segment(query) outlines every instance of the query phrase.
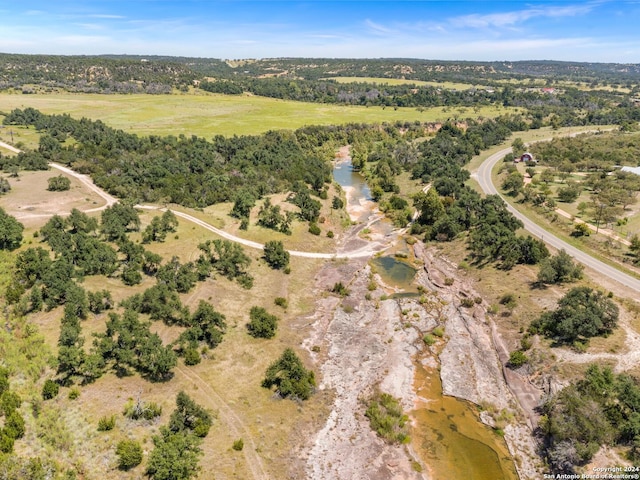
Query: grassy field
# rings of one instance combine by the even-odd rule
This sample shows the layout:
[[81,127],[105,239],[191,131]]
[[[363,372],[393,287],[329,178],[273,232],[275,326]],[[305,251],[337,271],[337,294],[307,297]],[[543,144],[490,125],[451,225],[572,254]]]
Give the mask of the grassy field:
[[[403,85],[432,86],[452,90],[466,90],[474,87],[475,85],[466,83],[448,82],[425,81],[401,79],[382,78],[370,77],[329,77],[328,80],[334,80],[338,83],[356,83],[363,82],[395,86],[393,85]],[[478,88],[485,88],[487,87],[481,86]]]
[[[268,478],[277,478],[288,463],[290,443],[301,443],[310,424],[324,418],[327,399],[321,392],[304,404],[288,401],[275,401],[271,392],[259,386],[268,365],[289,345],[304,355],[299,346],[308,328],[299,320],[311,311],[316,293],[309,285],[322,261],[292,258],[290,275],[270,269],[261,258],[262,251],[246,248],[246,252],[252,259],[250,270],[256,280],[252,290],[243,289],[235,282],[219,277],[198,283],[195,289],[181,296],[183,302],[192,312],[200,300],[208,301],[227,318],[228,331],[221,345],[210,352],[200,365],[188,368],[181,360],[172,381],[164,383],[150,383],[136,375],[120,378],[109,372],[93,384],[80,387],[80,398],[73,400],[68,398],[70,387],[62,388],[58,398],[44,404],[39,418],[25,413],[28,435],[16,444],[16,452],[22,455],[54,458],[62,470],[73,466],[87,479],[105,478],[113,469],[116,461],[114,450],[118,441],[128,437],[139,440],[147,452],[153,448],[151,437],[167,421],[174,406],[176,392],[183,390],[215,415],[214,426],[202,445],[204,456],[200,478],[251,478],[246,456],[231,449],[233,441],[243,438],[246,449],[254,449],[262,459]],[[28,322],[37,327],[40,335],[27,338],[20,333],[20,323],[12,324],[15,338],[3,329],[0,338],[0,355],[5,363],[21,372],[32,372],[33,380],[16,382],[16,390],[26,399],[36,403],[42,383],[32,383],[42,375],[53,376],[55,372],[46,365],[51,354],[56,356],[62,307],[28,316]],[[166,262],[175,254],[184,262],[197,259],[199,243],[216,237],[212,233],[181,219],[177,232],[169,236],[166,242],[147,245],[148,249],[161,255]],[[263,306],[281,319],[276,337],[271,340],[254,339],[247,334],[246,325],[250,306]],[[146,277],[141,285],[126,288],[118,278],[89,276],[81,283],[89,291],[109,288],[116,303],[154,284],[154,279]],[[163,416],[157,421],[148,423],[128,421],[121,414],[127,400],[137,397],[163,405]],[[86,350],[92,345],[92,334],[104,331],[107,313],[92,316],[81,324]],[[175,339],[183,329],[157,322],[151,328],[167,343]],[[117,415],[117,426],[112,432],[98,433],[95,426],[102,416]],[[21,184],[42,182],[41,178],[52,172],[36,172],[21,175]],[[0,284],[7,284],[10,256],[0,258]],[[143,466],[128,473],[118,473],[117,478],[143,478]],[[83,203],[79,199],[74,205],[82,209],[96,206],[89,197]],[[154,212],[141,212],[142,229],[150,222]],[[286,309],[274,305],[274,297],[285,297],[289,303]],[[41,243],[29,234],[24,248]],[[301,245],[305,242],[296,238],[310,235],[306,232],[288,237]],[[46,222],[46,218],[39,218],[39,224],[30,226],[29,232]],[[134,242],[140,242],[140,232],[130,235]],[[62,201],[74,194],[58,193]],[[39,349],[37,358],[30,353],[33,348]],[[16,189],[5,200],[21,193]]]
[[[139,95],[109,95],[64,93],[40,95],[2,94],[0,98],[2,112],[8,112],[16,108],[32,107],[49,114],[67,113],[77,118],[85,117],[103,121],[109,126],[144,135],[194,135],[209,138],[215,135],[256,134],[275,129],[293,129],[308,125],[325,125],[355,122],[373,123],[418,120],[423,122],[442,121],[452,116],[441,108],[426,109],[421,112],[414,108],[396,108],[345,106],[287,101],[249,95],[231,96],[209,94]],[[465,117],[493,117],[508,112],[505,108],[484,107],[476,112],[469,108],[464,113]],[[2,132],[1,136],[8,139],[8,132]]]

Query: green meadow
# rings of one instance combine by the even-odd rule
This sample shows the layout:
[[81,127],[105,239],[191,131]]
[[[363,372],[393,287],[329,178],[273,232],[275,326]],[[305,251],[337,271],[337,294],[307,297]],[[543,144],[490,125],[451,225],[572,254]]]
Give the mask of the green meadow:
[[[381,78],[371,77],[332,77],[328,78],[342,84],[351,83],[371,83],[394,86],[397,85],[402,85],[431,86],[451,90],[467,90],[477,85],[474,85],[469,83],[447,82],[426,81],[402,79]],[[476,86],[482,89],[488,87],[482,86]]]
[[307,125],[325,125],[353,123],[375,123],[403,121],[433,122],[456,118],[494,117],[507,112],[506,108],[484,107],[477,110],[469,108],[444,109],[440,107],[428,109],[381,107],[348,106],[288,101],[249,95],[234,96],[194,93],[166,95],[112,95],[57,93],[29,95],[2,93],[0,97],[0,112],[8,112],[14,109],[32,107],[49,114],[67,113],[76,118],[86,117],[95,120],[101,119],[109,126],[144,135],[193,135],[209,138],[215,135],[256,134],[275,129],[294,129]]

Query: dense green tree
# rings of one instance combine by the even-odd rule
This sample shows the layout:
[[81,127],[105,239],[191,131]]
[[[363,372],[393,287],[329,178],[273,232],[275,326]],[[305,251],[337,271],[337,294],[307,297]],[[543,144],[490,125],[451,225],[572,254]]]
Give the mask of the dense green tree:
[[524,187],[524,178],[522,174],[516,171],[509,174],[507,176],[503,181],[501,185],[501,188],[506,191],[508,195],[516,197],[521,192]]
[[274,337],[277,329],[278,319],[277,317],[268,313],[264,308],[255,306],[250,309],[250,321],[247,325],[250,335],[257,338],[265,338],[269,339]]
[[281,397],[305,400],[309,398],[312,393],[315,386],[315,377],[313,371],[307,370],[292,349],[286,348],[280,358],[271,364],[267,370],[261,386],[271,389],[275,386],[275,390]]
[[190,398],[184,391],[180,391],[176,398],[176,408],[171,415],[168,427],[170,431],[175,433],[188,431],[198,437],[206,437],[212,424],[212,418],[210,413]]
[[146,470],[146,474],[151,478],[155,480],[189,480],[197,475],[199,458],[202,453],[199,447],[199,439],[193,435],[185,434],[181,432],[175,433],[167,429],[162,429],[160,435],[153,436],[154,448],[149,457]]
[[19,247],[22,241],[24,226],[13,217],[7,214],[4,209],[0,208],[0,249],[14,250]]
[[135,467],[142,462],[143,454],[142,448],[138,442],[134,440],[121,440],[116,447],[116,454],[118,457],[118,468],[125,471]]
[[556,255],[543,260],[540,264],[540,269],[538,275],[538,282],[544,284],[550,284],[570,282],[580,279],[582,277],[583,267],[575,263],[570,255],[563,249]]
[[419,192],[413,196],[413,204],[420,213],[417,222],[424,225],[432,225],[445,213],[445,209],[436,189],[437,188],[432,187],[426,192]]
[[250,190],[245,190],[243,189],[237,193],[235,198],[233,207],[230,213],[231,216],[240,219],[249,218],[251,210],[255,205],[256,200],[253,194]]
[[65,191],[70,190],[71,184],[70,179],[63,175],[57,175],[59,176],[52,177],[48,179],[48,185],[47,190],[56,192],[61,191]]
[[212,269],[230,280],[236,279],[244,288],[250,288],[253,284],[253,278],[247,273],[246,269],[252,261],[245,253],[241,245],[225,240],[217,239],[213,241],[209,240],[197,246],[202,252],[198,260],[198,271],[206,278]]
[[566,294],[558,303],[558,308],[552,312],[546,312],[538,319],[533,322],[531,327],[534,332],[538,331],[563,343],[571,343],[579,339],[587,339],[591,337],[609,334],[616,326],[619,312],[616,304],[602,292],[588,287],[575,287]]
[[281,269],[286,268],[289,264],[290,258],[290,254],[284,247],[283,242],[274,240],[272,241],[268,241],[264,246],[264,259],[271,268],[276,269]]
[[140,219],[138,213],[132,205],[119,202],[102,211],[101,218],[101,224],[100,228],[103,235],[109,240],[118,240],[124,238],[127,232],[140,230]]

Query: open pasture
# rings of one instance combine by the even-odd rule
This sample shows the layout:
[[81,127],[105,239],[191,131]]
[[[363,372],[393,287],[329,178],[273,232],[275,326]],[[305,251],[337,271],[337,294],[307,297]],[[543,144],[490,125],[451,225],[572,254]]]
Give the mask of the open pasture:
[[[385,78],[375,77],[330,77],[329,80],[334,80],[338,83],[344,84],[349,83],[373,83],[392,86],[399,85],[431,86],[451,90],[467,90],[476,86],[468,83],[448,82],[425,81],[406,79]],[[487,88],[482,86],[481,86],[478,88]]]
[[[194,135],[211,139],[214,135],[258,134],[268,130],[295,129],[307,125],[327,125],[353,123],[375,123],[405,121],[444,121],[453,115],[438,107],[419,111],[414,108],[393,108],[334,105],[288,101],[248,95],[236,96],[197,93],[164,95],[112,95],[60,93],[37,95],[7,94],[0,95],[0,112],[8,112],[14,109],[31,107],[48,114],[69,114],[76,118],[86,117],[95,120],[101,120],[112,127],[143,135]],[[467,108],[459,117],[493,117],[507,112],[505,108],[483,107],[477,111]]]

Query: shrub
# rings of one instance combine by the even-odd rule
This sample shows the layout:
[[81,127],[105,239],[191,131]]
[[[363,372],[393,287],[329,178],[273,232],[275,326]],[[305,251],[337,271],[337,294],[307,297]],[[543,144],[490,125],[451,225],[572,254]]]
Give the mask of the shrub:
[[286,298],[282,297],[276,297],[274,300],[274,304],[281,307],[285,309],[288,307],[288,302]]
[[125,406],[123,414],[126,417],[135,420],[142,418],[146,420],[151,420],[162,415],[162,407],[154,402],[142,402],[139,400],[135,403],[131,399]]
[[233,450],[238,451],[242,451],[244,446],[244,444],[243,439],[239,439],[235,441],[234,441],[232,446]]
[[80,395],[80,391],[77,387],[73,387],[69,392],[68,397],[70,400],[73,400],[77,399]]
[[426,334],[425,336],[424,334],[423,340],[426,345],[430,346],[436,343],[437,340],[436,340],[432,334]]
[[62,175],[57,175],[59,176],[48,178],[48,184],[47,191],[66,191],[70,189],[71,183],[70,179]]
[[99,419],[98,424],[98,431],[108,431],[113,430],[116,424],[116,418],[115,414],[110,416],[104,416]]
[[442,327],[436,327],[432,332],[432,334],[438,337],[443,337],[444,333],[444,328]]
[[191,366],[199,364],[201,362],[201,358],[199,353],[197,349],[195,348],[187,348],[184,353],[184,357],[185,365]]
[[349,291],[346,287],[342,282],[338,282],[336,283],[335,283],[331,290],[332,293],[335,293],[343,297],[347,296],[349,295]]
[[313,371],[307,370],[301,361],[292,349],[286,348],[280,358],[271,364],[266,371],[265,376],[262,382],[262,387],[272,389],[274,386],[276,391],[281,397],[305,400],[310,397],[315,386],[315,376]]
[[463,298],[461,301],[461,305],[466,308],[470,308],[474,306],[475,304],[474,300],[471,298]]
[[43,385],[42,394],[43,400],[47,400],[55,398],[59,392],[59,385],[55,382],[53,380],[47,379]]
[[326,234],[328,238],[334,238],[334,236],[335,236],[333,231],[331,230],[327,231],[327,234]]
[[312,234],[315,235],[320,235],[321,231],[320,227],[315,223],[310,223],[308,231]]
[[403,412],[399,400],[386,393],[376,395],[370,402],[367,409],[365,415],[370,421],[371,428],[389,443],[399,443],[404,444],[410,442],[406,425],[408,421],[408,417]]
[[143,453],[142,448],[138,442],[131,440],[123,440],[118,443],[116,449],[116,454],[118,457],[118,468],[122,470],[128,470],[135,467],[141,463]]
[[520,350],[515,351],[511,352],[508,363],[508,367],[509,366],[513,368],[519,368],[530,360],[525,353]]
[[256,338],[264,338],[268,339],[274,337],[277,329],[278,318],[274,315],[269,314],[264,308],[255,306],[250,309],[250,321],[247,325],[250,335]]

